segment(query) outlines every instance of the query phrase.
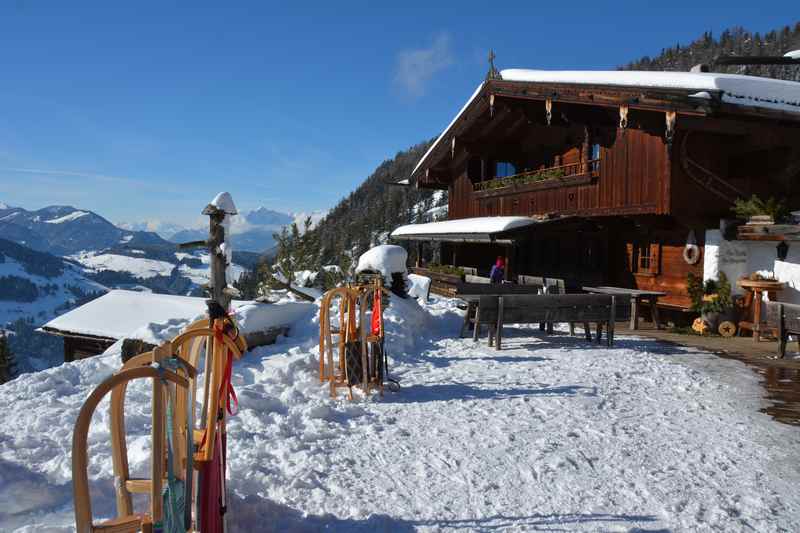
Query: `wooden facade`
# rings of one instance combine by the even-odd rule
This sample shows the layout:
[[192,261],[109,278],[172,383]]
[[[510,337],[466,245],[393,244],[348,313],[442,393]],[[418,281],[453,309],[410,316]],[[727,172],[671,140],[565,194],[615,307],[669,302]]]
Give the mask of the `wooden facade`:
[[[513,249],[495,244],[442,243],[442,262],[487,271],[497,255],[509,256],[512,273],[564,278],[570,286],[602,284],[668,292],[662,305],[684,310],[690,305],[685,283],[688,272],[702,275],[702,259],[691,265],[684,258],[684,248],[691,237],[702,250],[705,230],[719,227],[720,219],[730,217],[733,200],[754,194],[785,199],[790,206],[800,205],[800,115],[696,99],[686,91],[625,89],[488,80],[482,89],[426,155],[410,177],[417,187],[448,190],[450,219],[497,216],[570,217],[569,223],[535,225],[519,237]],[[514,169],[510,178],[500,173],[507,168]]]

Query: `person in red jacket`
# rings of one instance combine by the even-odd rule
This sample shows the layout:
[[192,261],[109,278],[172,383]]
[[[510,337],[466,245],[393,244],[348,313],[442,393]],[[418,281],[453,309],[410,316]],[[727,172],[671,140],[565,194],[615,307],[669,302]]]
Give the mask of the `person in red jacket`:
[[492,267],[490,273],[490,279],[491,283],[496,284],[502,283],[505,277],[504,272],[505,262],[503,257],[498,256],[496,262]]

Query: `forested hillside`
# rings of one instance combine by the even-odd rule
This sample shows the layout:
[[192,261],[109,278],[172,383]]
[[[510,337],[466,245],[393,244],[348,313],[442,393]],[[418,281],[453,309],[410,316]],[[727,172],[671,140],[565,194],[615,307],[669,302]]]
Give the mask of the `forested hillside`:
[[762,34],[758,32],[752,33],[741,27],[725,30],[717,38],[710,32],[706,32],[703,36],[689,44],[677,44],[673,47],[664,49],[658,57],[645,56],[622,67],[626,70],[688,71],[695,65],[702,63],[711,65],[714,72],[733,73],[800,81],[800,66],[754,65],[714,66],[714,60],[720,56],[780,56],[791,50],[800,49],[800,21],[792,26],[788,26]]
[[360,253],[386,238],[386,233],[400,225],[415,221],[420,214],[437,203],[446,202],[446,195],[434,199],[431,191],[388,185],[408,177],[416,164],[430,145],[429,140],[397,153],[394,158],[383,162],[356,190],[340,201],[312,231],[319,243],[323,264],[340,264],[341,254],[346,253],[357,258]]

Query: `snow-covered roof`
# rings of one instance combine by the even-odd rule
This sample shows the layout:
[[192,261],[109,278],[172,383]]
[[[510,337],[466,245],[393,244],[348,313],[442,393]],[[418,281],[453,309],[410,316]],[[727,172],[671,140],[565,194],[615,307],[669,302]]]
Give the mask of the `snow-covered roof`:
[[523,82],[595,85],[602,85],[622,87],[637,87],[657,89],[676,89],[694,92],[706,91],[719,92],[723,102],[733,104],[773,109],[800,114],[800,82],[733,74],[681,72],[639,71],[556,71],[517,69],[509,69],[501,71],[502,80]]
[[[500,72],[503,81],[538,83],[551,83],[585,85],[599,85],[623,87],[637,87],[653,89],[682,90],[689,92],[688,96],[707,99],[711,97],[711,93],[719,94],[723,102],[736,105],[757,107],[788,112],[800,115],[800,83],[761,77],[730,74],[710,73],[642,71],[556,71],[521,69],[507,69]],[[469,99],[419,161],[412,172],[412,176],[420,169],[428,157],[481,92],[487,82],[483,81],[477,88]]]
[[[204,298],[160,294],[123,290],[112,290],[106,294],[52,320],[42,326],[42,330],[50,333],[81,335],[114,339],[137,338],[150,342],[152,337],[147,326],[178,321],[194,320],[204,314],[207,308]],[[276,326],[289,325],[299,313],[305,313],[311,304],[301,303],[267,304],[236,300],[231,303],[235,317],[242,333],[262,330]]]
[[449,236],[456,240],[470,240],[470,236],[478,240],[491,240],[492,236],[539,223],[537,219],[520,216],[498,216],[496,217],[484,217],[468,218],[420,224],[411,224],[402,226],[396,229],[391,233],[391,237],[400,240],[416,239],[422,237],[430,237],[437,236],[445,238]]

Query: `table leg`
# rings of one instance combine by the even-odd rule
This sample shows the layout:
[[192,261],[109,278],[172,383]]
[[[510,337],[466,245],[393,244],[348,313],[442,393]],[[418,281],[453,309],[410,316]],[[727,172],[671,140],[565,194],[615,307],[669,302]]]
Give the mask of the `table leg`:
[[631,315],[630,330],[638,330],[639,306],[639,297],[631,297]]
[[473,339],[474,342],[478,342],[480,333],[480,308],[479,305],[476,309],[475,314],[474,324]]
[[657,330],[658,329],[662,329],[660,319],[659,313],[657,305],[657,301],[658,297],[651,297],[649,300],[650,304],[652,319]]
[[754,307],[753,334],[753,342],[760,342],[761,318],[761,308],[763,296],[762,295],[762,291],[759,289],[754,289],[754,299],[753,303]]
[[472,302],[469,302],[466,312],[465,318],[460,332],[459,337],[464,337],[469,328],[471,320],[471,314],[475,309],[476,303]]

